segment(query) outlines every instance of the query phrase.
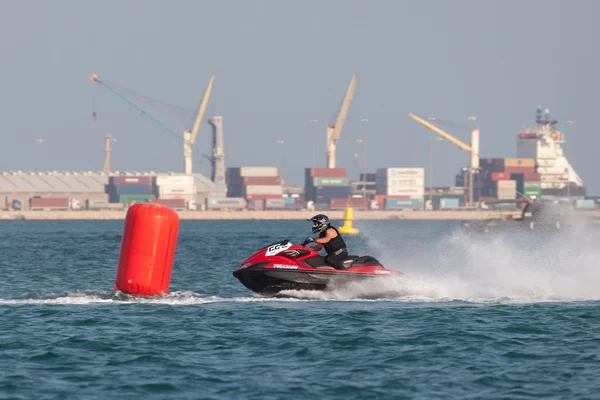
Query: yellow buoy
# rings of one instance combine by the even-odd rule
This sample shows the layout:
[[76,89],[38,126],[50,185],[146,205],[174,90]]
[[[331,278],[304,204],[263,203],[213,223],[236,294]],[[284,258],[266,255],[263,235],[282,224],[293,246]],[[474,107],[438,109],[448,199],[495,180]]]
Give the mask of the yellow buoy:
[[338,229],[340,233],[345,234],[358,234],[359,232],[360,231],[352,226],[353,213],[353,209],[349,207],[348,206],[345,210],[344,215],[344,222],[343,226]]

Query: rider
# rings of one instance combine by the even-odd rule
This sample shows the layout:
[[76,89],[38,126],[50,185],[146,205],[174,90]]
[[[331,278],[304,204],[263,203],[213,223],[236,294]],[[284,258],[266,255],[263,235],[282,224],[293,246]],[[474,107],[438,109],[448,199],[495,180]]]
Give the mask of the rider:
[[342,262],[348,255],[348,251],[345,243],[343,239],[336,228],[331,225],[328,216],[319,213],[306,221],[312,221],[314,225],[312,229],[313,233],[321,232],[319,238],[315,238],[309,237],[305,240],[304,245],[313,242],[323,245],[327,253],[325,261],[336,269],[345,269]]

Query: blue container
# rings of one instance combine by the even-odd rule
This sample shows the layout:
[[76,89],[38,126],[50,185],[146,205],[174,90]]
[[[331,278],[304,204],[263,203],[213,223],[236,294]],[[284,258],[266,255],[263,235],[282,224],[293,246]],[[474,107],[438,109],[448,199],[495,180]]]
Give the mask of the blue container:
[[419,209],[423,207],[423,203],[421,199],[415,199],[393,198],[387,198],[384,202],[384,208],[389,209],[410,208]]
[[292,205],[296,203],[296,199],[291,197],[285,197],[284,199],[284,203],[287,207],[287,205]]
[[332,198],[347,198],[350,194],[350,186],[335,186],[321,187],[308,186],[306,189],[306,199],[315,201],[318,199],[323,199],[327,202]]
[[576,199],[575,207],[579,209],[593,209],[595,206],[595,201],[592,199],[588,199],[582,200],[584,199],[578,199],[577,201]]
[[457,198],[441,198],[440,201],[440,208],[458,208],[460,204],[459,199]]

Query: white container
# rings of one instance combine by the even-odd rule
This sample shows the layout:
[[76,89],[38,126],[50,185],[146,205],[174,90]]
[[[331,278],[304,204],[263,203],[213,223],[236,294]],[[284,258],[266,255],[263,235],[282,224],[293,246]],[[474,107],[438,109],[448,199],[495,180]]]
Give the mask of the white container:
[[280,185],[247,185],[244,190],[246,195],[283,195],[283,187]]
[[188,201],[195,201],[196,199],[196,193],[193,194],[169,194],[159,195],[160,200],[161,199],[167,200],[174,199],[182,199]]
[[424,168],[381,168],[376,170],[376,179],[382,178],[393,177],[424,177],[425,173]]
[[387,188],[380,188],[377,190],[377,194],[391,195],[396,196],[409,196],[424,197],[424,187],[418,188],[399,188],[389,187]]
[[378,178],[376,182],[377,187],[378,186],[425,186],[425,181],[423,177],[414,177],[416,178],[408,177],[388,177],[386,178]]
[[497,186],[498,190],[505,189],[503,188],[510,189],[516,188],[517,184],[518,183],[514,180],[501,180],[497,181]]
[[159,196],[166,195],[175,194],[179,194],[196,195],[196,189],[195,185],[162,185],[158,187],[158,192]]
[[278,177],[278,167],[239,167],[237,168],[229,168],[228,171],[231,176],[250,177]]
[[165,185],[169,186],[174,185],[178,185],[189,186],[194,185],[194,177],[191,175],[160,175],[155,177],[155,183],[157,186],[161,186]]

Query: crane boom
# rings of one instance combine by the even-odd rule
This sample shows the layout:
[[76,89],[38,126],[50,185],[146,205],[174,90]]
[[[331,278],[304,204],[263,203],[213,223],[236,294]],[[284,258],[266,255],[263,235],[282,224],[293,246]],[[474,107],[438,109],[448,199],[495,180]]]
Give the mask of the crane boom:
[[90,78],[90,81],[106,88],[113,93],[132,106],[138,110],[142,116],[146,116],[155,123],[159,125],[168,132],[181,139],[181,135],[176,132],[160,121],[147,112],[134,102],[106,83],[100,80],[97,74],[93,74]]
[[340,134],[345,121],[356,85],[357,75],[354,74],[348,87],[339,113],[337,117],[335,125],[327,125],[327,160],[328,168],[335,168],[336,162],[336,146],[337,142],[340,138]]
[[432,124],[425,120],[411,113],[407,114],[415,120],[423,125],[459,147],[463,150],[469,152],[473,151],[472,147],[466,144],[455,138],[446,132],[438,128]]
[[200,126],[207,106],[208,101],[210,97],[215,76],[213,75],[210,79],[209,83],[206,90],[200,107],[197,116],[191,135],[190,144],[195,144],[196,139],[198,132]]

